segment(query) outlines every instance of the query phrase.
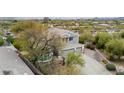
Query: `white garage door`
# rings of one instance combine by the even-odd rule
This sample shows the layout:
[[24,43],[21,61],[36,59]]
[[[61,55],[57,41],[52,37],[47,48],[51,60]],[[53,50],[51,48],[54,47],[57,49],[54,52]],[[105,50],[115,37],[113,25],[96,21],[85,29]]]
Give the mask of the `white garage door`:
[[77,49],[76,47],[76,52],[77,52],[81,53],[82,51],[82,47],[78,47]]
[[74,49],[68,49],[70,50],[65,50],[61,51],[64,53],[62,53],[63,57],[67,57],[68,53],[74,52]]

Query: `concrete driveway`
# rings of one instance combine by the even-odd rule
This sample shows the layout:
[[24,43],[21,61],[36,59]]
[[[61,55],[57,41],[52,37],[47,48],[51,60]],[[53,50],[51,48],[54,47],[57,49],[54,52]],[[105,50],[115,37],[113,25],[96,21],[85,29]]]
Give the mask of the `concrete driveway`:
[[81,74],[84,75],[111,75],[112,73],[107,70],[106,69],[101,63],[90,57],[86,55],[83,55],[83,57],[85,61],[85,66],[81,68]]

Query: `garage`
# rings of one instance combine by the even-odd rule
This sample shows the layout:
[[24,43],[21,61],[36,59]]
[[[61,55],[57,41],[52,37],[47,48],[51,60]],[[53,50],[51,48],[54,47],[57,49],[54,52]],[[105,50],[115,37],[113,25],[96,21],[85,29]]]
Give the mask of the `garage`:
[[61,52],[62,56],[66,58],[68,54],[69,53],[73,52],[82,53],[84,48],[84,45],[80,44],[73,44],[69,45],[64,48],[63,48]]
[[67,57],[68,53],[74,52],[75,51],[73,47],[72,49],[64,50],[62,50],[62,55],[63,57]]
[[78,47],[77,49],[76,47],[76,52],[77,52],[81,53],[82,51],[82,47]]

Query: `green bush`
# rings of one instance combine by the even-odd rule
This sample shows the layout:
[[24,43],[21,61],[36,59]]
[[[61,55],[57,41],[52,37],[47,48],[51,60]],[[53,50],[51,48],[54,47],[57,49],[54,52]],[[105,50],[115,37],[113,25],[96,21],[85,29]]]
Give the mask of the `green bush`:
[[110,71],[116,71],[116,66],[113,64],[108,63],[107,65],[106,63],[106,69]]
[[96,47],[99,49],[104,49],[105,48],[105,44],[110,40],[111,40],[111,35],[105,32],[101,32],[103,33],[97,33],[96,37],[95,35],[95,39],[94,43],[96,43]]
[[0,31],[0,36],[4,35],[2,34],[4,33]]
[[15,42],[14,41],[14,38],[11,36],[7,36],[6,42],[7,41],[11,43]]
[[105,48],[105,49],[109,54],[110,52],[110,58],[115,57],[113,56],[118,56],[118,58],[119,60],[122,55],[123,57],[124,45],[124,40],[122,39],[114,39],[110,40],[110,41],[106,43]]
[[4,43],[3,37],[2,39],[0,36],[0,45],[1,47]]
[[21,42],[20,44],[19,40],[14,40],[13,44],[15,48],[17,48],[19,51],[22,47],[21,46]]
[[81,54],[72,52],[68,53],[66,61],[66,65],[69,66],[74,65],[78,65],[83,66],[84,65],[84,61]]
[[16,38],[13,42],[14,47],[18,49],[19,50],[25,50],[26,48],[26,44],[27,44],[26,40],[17,39]]
[[124,31],[121,31],[120,35],[122,39],[123,37],[124,39]]
[[124,75],[124,71],[122,72],[117,72],[116,75]]
[[93,38],[94,39],[91,33],[92,32],[86,32],[82,34],[81,34],[79,38],[79,43],[85,44],[83,43],[87,42],[92,42]]

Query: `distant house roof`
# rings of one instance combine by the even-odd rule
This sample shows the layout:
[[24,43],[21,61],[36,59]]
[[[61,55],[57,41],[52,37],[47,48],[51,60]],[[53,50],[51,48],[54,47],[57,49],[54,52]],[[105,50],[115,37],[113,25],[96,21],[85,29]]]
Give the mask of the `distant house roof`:
[[108,24],[99,24],[97,25],[104,26],[111,26]]
[[124,24],[124,23],[120,23],[123,24]]
[[96,22],[92,22],[95,24],[100,23],[98,22],[94,21]]
[[11,74],[18,75],[16,74],[21,75],[28,74],[33,75],[34,74],[31,70],[23,61],[14,50],[4,47],[0,47],[0,74]]
[[68,37],[79,36],[79,34],[77,33],[72,32],[72,31],[58,28],[50,28],[47,30],[53,33],[57,34],[62,37]]

